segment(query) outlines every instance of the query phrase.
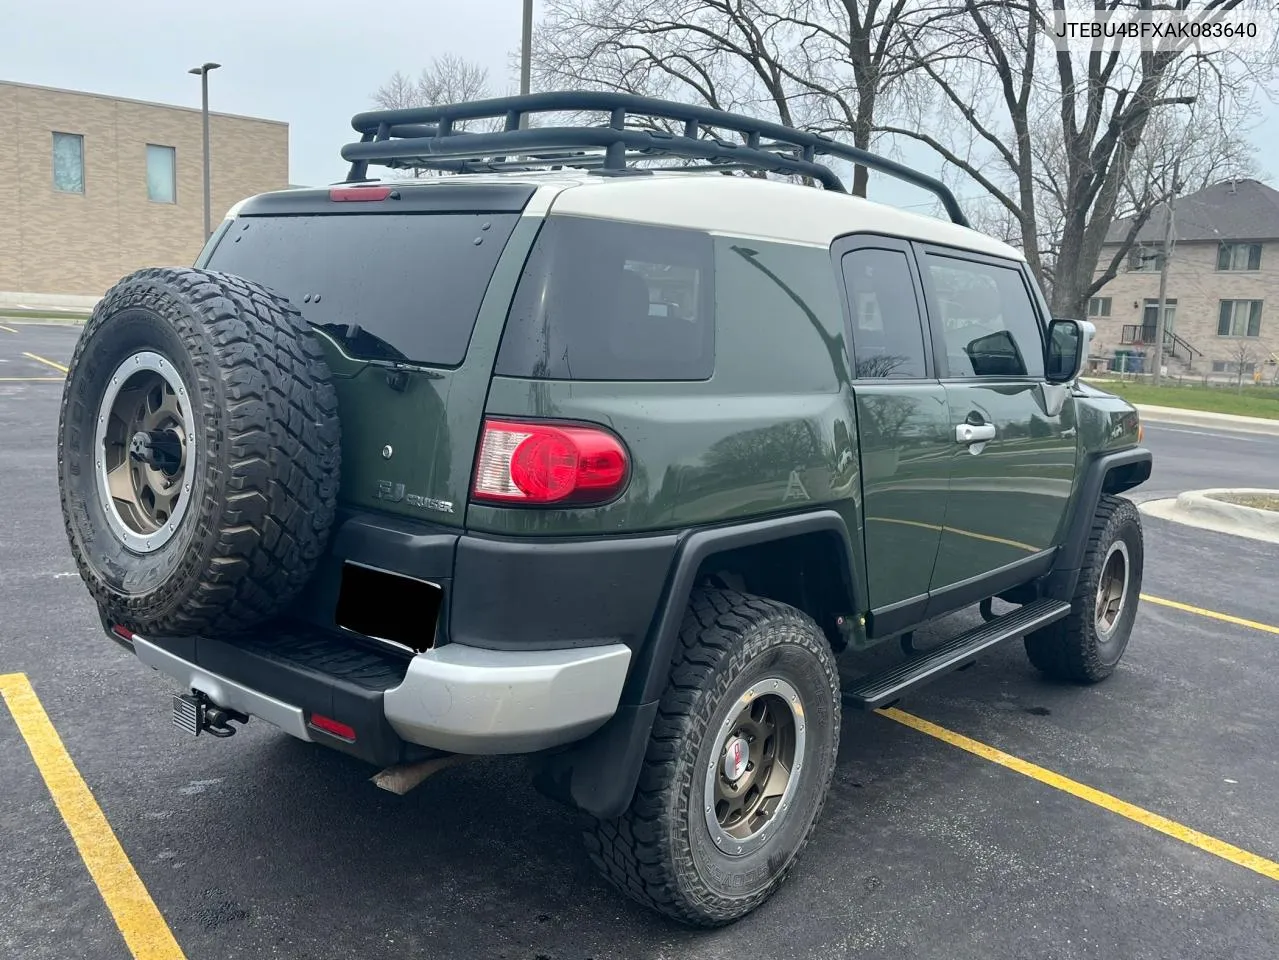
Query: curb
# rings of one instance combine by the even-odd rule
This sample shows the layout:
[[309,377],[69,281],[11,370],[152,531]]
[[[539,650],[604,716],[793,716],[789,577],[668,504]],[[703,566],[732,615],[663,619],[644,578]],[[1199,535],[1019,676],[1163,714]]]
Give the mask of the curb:
[[1279,419],[1271,419],[1142,404],[1134,405],[1145,422],[1165,423],[1279,436]]
[[1196,527],[1279,544],[1279,512],[1235,504],[1211,498],[1213,494],[1230,493],[1242,494],[1257,493],[1279,496],[1278,490],[1260,488],[1213,488],[1202,490],[1185,492],[1173,499],[1146,501],[1138,505],[1139,509],[1156,517]]

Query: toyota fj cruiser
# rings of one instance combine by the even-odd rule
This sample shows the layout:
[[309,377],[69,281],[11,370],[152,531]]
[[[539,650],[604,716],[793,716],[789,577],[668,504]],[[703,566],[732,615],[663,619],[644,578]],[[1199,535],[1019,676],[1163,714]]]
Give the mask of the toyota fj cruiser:
[[[464,754],[530,754],[540,789],[591,816],[588,843],[597,866],[628,895],[686,922],[711,926],[743,916],[775,891],[813,830],[832,779],[844,706],[875,709],[1013,637],[1048,676],[1098,682],[1120,662],[1136,612],[1144,559],[1140,515],[1122,494],[1151,474],[1135,409],[1078,381],[1092,327],[1054,318],[1019,251],[972,230],[942,183],[831,139],[732,114],[619,94],[561,93],[358,115],[345,183],[254,196],[231,210],[192,268],[144,269],[119,281],[96,307],[74,351],[61,410],[57,460],[67,536],[108,635],[178,683],[173,719],[191,734],[229,735],[250,717],[386,768]],[[851,197],[826,159],[862,165],[933,191],[951,223]],[[929,647],[913,639],[920,624],[977,604],[982,625]],[[371,165],[431,174],[373,181]],[[474,134],[464,125],[499,117],[506,129]]]

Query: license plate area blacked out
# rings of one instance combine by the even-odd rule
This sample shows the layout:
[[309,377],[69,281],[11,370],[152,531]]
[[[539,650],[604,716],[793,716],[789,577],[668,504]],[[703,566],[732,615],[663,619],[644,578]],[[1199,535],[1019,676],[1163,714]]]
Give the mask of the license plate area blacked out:
[[409,652],[421,652],[434,646],[443,590],[438,584],[347,561],[343,564],[335,621],[339,627]]

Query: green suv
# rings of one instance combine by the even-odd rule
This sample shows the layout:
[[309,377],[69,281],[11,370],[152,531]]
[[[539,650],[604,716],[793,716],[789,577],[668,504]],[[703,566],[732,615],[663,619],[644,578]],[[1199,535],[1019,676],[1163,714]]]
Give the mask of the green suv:
[[[178,683],[173,718],[187,733],[229,736],[251,716],[413,780],[454,755],[527,754],[540,790],[590,815],[590,856],[627,895],[690,924],[718,925],[745,915],[775,891],[814,829],[833,775],[844,707],[876,709],[1014,637],[1046,675],[1087,683],[1105,678],[1121,660],[1135,616],[1144,560],[1140,517],[1123,493],[1151,474],[1135,409],[1078,381],[1092,327],[1053,318],[1019,251],[969,229],[949,190],[920,173],[817,135],[718,111],[618,94],[565,92],[356,116],[345,183],[254,196],[231,210],[192,268],[145,269],[120,280],[96,307],[72,358],[59,426],[59,481],[69,543],[109,636]],[[825,159],[860,164],[934,192],[950,220],[913,215],[849,195]],[[981,609],[980,625],[937,644],[916,641],[916,627],[970,605]],[[426,175],[372,180],[375,165]]]

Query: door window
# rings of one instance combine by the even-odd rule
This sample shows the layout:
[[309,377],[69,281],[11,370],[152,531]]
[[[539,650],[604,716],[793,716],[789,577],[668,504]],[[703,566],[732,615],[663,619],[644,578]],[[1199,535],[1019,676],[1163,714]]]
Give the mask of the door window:
[[920,379],[926,376],[923,329],[913,279],[905,252],[890,249],[864,248],[847,253],[842,260],[852,321],[856,379],[884,378]]
[[939,315],[934,321],[941,323],[951,377],[967,378],[988,377],[1044,377],[1042,334],[1031,297],[1017,269],[935,255],[926,258]]

